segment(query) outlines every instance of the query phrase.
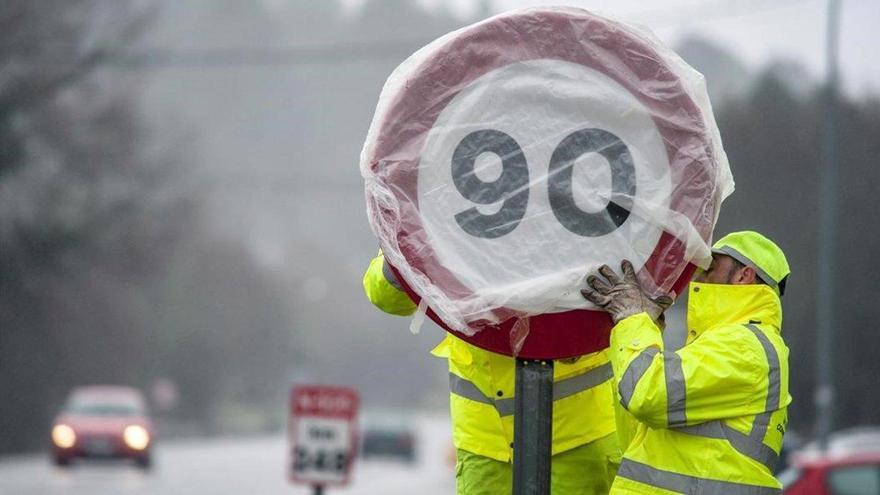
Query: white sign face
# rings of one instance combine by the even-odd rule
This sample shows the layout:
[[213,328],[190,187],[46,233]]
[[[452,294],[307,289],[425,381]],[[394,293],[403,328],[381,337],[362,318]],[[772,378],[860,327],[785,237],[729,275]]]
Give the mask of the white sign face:
[[296,439],[293,451],[292,468],[292,476],[298,480],[307,480],[317,484],[340,484],[346,481],[350,460],[352,455],[350,441],[352,436],[351,425],[347,420],[337,418],[302,417],[296,421],[294,434]]
[[[496,292],[508,308],[537,313],[583,308],[585,303],[576,290],[584,274],[602,264],[616,265],[622,257],[631,260],[638,271],[653,253],[663,229],[650,212],[666,212],[670,206],[671,180],[667,150],[648,110],[626,89],[604,74],[585,66],[560,60],[543,59],[510,64],[478,78],[448,102],[427,137],[419,165],[418,198],[422,222],[440,263],[475,294],[491,299]],[[547,248],[554,245],[566,247],[558,250]]]
[[301,386],[292,391],[290,410],[289,434],[291,453],[289,466],[291,481],[316,485],[347,485],[353,460],[356,454],[356,433],[355,428],[359,399],[356,391],[348,388],[320,386]]

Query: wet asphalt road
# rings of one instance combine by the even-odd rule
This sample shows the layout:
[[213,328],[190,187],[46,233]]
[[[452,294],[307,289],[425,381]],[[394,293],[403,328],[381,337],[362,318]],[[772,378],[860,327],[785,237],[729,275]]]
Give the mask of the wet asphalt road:
[[[53,466],[46,455],[35,455],[0,458],[0,495],[221,495],[225,494],[250,495],[312,494],[311,487],[289,484],[285,470],[287,454],[285,437],[278,436],[259,438],[166,441],[156,445],[154,470],[145,473],[127,462],[97,462],[79,463],[64,469]],[[401,494],[437,495],[454,493],[454,472],[447,457],[451,440],[448,422],[443,418],[423,418],[418,421],[418,459],[410,466],[391,460],[357,460],[351,486],[344,488],[326,488],[323,494],[371,495],[375,494],[390,495]]]

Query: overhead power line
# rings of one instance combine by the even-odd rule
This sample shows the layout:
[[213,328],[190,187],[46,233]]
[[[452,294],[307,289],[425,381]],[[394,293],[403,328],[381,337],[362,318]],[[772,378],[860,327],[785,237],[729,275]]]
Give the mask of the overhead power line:
[[[253,67],[326,65],[393,60],[398,61],[403,60],[419,48],[431,42],[431,38],[394,40],[354,41],[314,45],[279,47],[235,47],[190,49],[151,47],[111,50],[99,64],[105,66],[136,69]],[[722,20],[749,17],[784,8],[799,7],[817,0],[741,0],[737,2],[722,0],[712,3],[694,4],[684,8],[650,9],[625,13],[623,17],[657,27],[664,27],[683,24],[693,26]],[[79,51],[74,47],[58,46],[56,50],[48,50],[36,45],[6,47],[8,51],[25,55],[19,62],[34,65],[51,65],[68,64]]]
[[237,66],[243,67],[306,65],[329,65],[367,61],[401,60],[431,40],[425,39],[417,40],[394,40],[354,43],[354,42],[330,44],[317,46],[249,48],[197,49],[188,50],[170,49],[145,49],[135,50],[109,58],[106,64],[115,66],[140,68],[187,67],[205,68]]
[[[133,69],[254,67],[269,66],[328,65],[360,62],[364,61],[401,60],[432,40],[426,39],[388,40],[365,42],[347,42],[308,46],[207,48],[195,49],[137,47],[118,50],[105,50],[100,57],[99,65]],[[74,47],[58,46],[48,50],[39,50],[34,46],[18,46],[6,51],[19,55],[17,62],[32,65],[67,65],[78,59],[78,51]]]

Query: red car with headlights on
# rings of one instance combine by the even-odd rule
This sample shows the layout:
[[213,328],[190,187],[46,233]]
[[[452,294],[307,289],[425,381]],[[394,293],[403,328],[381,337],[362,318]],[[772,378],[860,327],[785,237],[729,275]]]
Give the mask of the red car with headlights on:
[[66,466],[75,458],[132,458],[140,467],[145,469],[151,467],[151,453],[154,436],[153,426],[148,416],[144,396],[135,388],[119,386],[90,386],[76,388],[71,393],[65,406],[55,419],[51,433],[52,454],[55,465]]

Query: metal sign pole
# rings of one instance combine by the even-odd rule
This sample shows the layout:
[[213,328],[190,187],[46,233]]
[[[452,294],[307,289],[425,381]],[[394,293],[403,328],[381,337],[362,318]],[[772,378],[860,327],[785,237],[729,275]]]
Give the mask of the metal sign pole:
[[516,359],[514,422],[513,495],[550,495],[552,431],[553,387],[553,361]]

